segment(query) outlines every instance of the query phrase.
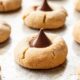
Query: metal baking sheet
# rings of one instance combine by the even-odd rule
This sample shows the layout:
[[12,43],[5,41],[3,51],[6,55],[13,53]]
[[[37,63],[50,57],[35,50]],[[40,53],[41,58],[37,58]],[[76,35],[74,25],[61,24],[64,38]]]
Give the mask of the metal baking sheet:
[[22,9],[18,11],[11,13],[0,13],[0,20],[3,21],[4,21],[10,24],[12,29],[11,36],[9,41],[3,44],[0,44],[0,60],[1,70],[1,74],[2,80],[80,80],[78,77],[78,74],[76,73],[76,69],[80,64],[80,45],[76,43],[73,39],[72,34],[72,30],[74,26],[74,23],[78,21],[80,18],[80,13],[75,11],[74,9],[75,3],[74,1],[77,1],[75,0],[50,0],[51,3],[57,4],[63,6],[64,6],[68,13],[68,15],[64,28],[63,28],[56,30],[48,30],[50,31],[46,30],[45,32],[50,33],[55,33],[63,37],[65,40],[68,46],[68,54],[66,62],[61,66],[57,68],[49,70],[31,70],[22,68],[22,67],[15,63],[14,56],[14,49],[16,45],[20,40],[29,35],[33,33],[35,33],[39,31],[37,30],[36,30],[28,28],[23,24],[22,17],[23,12],[27,9],[27,7],[35,2],[39,2],[42,0],[23,0]]

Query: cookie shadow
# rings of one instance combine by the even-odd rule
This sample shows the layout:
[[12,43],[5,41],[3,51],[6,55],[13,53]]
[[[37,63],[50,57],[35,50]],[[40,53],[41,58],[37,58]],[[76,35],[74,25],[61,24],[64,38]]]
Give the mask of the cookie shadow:
[[80,57],[80,44],[74,41],[72,41],[72,48],[74,53],[79,57]]
[[58,2],[57,1],[61,2],[65,1],[64,2],[68,0],[48,0],[50,1],[54,1]]
[[45,30],[46,32],[51,33],[60,34],[64,34],[66,32],[67,28],[67,27],[68,26],[64,25],[62,27],[57,29],[53,29],[49,31],[50,30]]
[[[66,65],[67,65],[67,60],[64,62],[65,63],[53,69],[39,70],[36,69],[36,70],[33,70],[32,69],[30,70],[30,69],[26,69],[22,67],[26,71],[26,74],[27,74],[27,70],[29,73],[32,73],[32,75],[39,76],[40,77],[40,76],[45,76],[49,78],[55,78],[56,79],[56,78],[59,78],[60,76],[62,76],[66,68]],[[39,76],[39,75],[41,75]]]
[[[52,1],[52,2],[54,1],[58,2],[56,1],[60,2],[63,2],[64,1],[64,2],[68,0],[47,0],[49,1],[47,2]],[[38,1],[38,0],[34,0],[37,1]],[[39,0],[40,1],[42,0]]]
[[[60,28],[56,29],[45,29],[44,31],[48,33],[51,33],[63,35],[65,32],[66,34],[67,26],[68,25],[64,25]],[[23,30],[25,33],[29,31],[29,33],[34,33],[39,31],[41,29],[36,29],[28,27],[24,25],[23,28]]]
[[74,10],[74,14],[72,15],[78,20],[76,21],[80,20],[80,11],[78,11]]
[[11,38],[9,38],[9,39],[2,43],[0,43],[0,55],[4,54],[9,48],[11,43]]

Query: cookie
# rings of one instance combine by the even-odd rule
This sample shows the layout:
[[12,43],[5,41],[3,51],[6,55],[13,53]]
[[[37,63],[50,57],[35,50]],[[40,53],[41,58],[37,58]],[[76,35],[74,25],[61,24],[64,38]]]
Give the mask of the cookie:
[[54,7],[50,7],[47,2],[47,0],[44,0],[44,2],[42,6],[40,8],[40,5],[34,5],[32,6],[28,9],[27,10],[24,15],[23,18],[24,24],[29,27],[31,28],[38,29],[42,28],[47,29],[56,29],[62,27],[63,27],[63,26],[65,23],[67,15],[67,13],[65,9],[61,7],[57,7],[52,5]]
[[75,9],[78,11],[80,11],[80,0],[76,0],[75,4],[76,2],[75,6]]
[[10,37],[11,29],[10,25],[9,25],[6,23],[0,23],[0,43],[3,43],[4,42]]
[[0,12],[6,12],[18,10],[21,6],[21,4],[22,0],[0,0]]
[[28,37],[27,37],[20,42],[16,47],[14,51],[15,55],[15,59],[18,64],[26,68],[33,69],[47,69],[54,68],[58,66],[59,66],[64,63],[66,59],[67,53],[68,49],[67,51],[67,46],[64,40],[59,36],[55,34],[45,34],[42,30],[38,33],[40,34],[34,34]]
[[76,42],[80,43],[80,21],[76,23],[73,29],[73,37]]
[[78,79],[76,80],[80,80],[80,67],[79,69],[80,64],[76,69],[76,74]]

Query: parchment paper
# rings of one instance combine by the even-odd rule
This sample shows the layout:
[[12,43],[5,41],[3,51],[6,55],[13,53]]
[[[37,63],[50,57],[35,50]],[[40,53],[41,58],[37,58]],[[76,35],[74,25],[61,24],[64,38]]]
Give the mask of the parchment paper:
[[39,2],[42,0],[23,0],[23,2],[22,9],[16,12],[12,13],[4,13],[6,14],[0,13],[0,18],[1,22],[2,20],[10,24],[12,29],[11,36],[9,41],[3,44],[0,44],[0,63],[2,70],[1,72],[2,80],[79,80],[77,76],[80,75],[76,73],[76,69],[80,64],[80,45],[76,43],[73,39],[72,34],[72,30],[74,26],[75,22],[77,22],[80,18],[80,13],[75,11],[74,8],[75,4],[74,0],[50,0],[51,3],[54,3],[59,5],[64,6],[68,13],[68,15],[64,28],[56,30],[49,30],[51,31],[46,30],[45,32],[50,33],[55,33],[63,37],[65,40],[68,46],[68,54],[66,62],[61,66],[57,68],[49,70],[31,70],[22,68],[22,67],[15,63],[14,54],[14,49],[17,43],[25,37],[29,35],[37,32],[39,30],[36,30],[28,28],[23,24],[22,17],[23,12],[27,9],[28,6],[34,3]]

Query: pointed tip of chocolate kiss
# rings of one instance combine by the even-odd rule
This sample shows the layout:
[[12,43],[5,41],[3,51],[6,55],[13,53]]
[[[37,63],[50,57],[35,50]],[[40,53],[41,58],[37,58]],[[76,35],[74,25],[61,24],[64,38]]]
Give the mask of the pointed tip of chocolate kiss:
[[48,4],[47,0],[44,0],[40,10],[45,11],[52,11],[52,9]]
[[51,43],[51,42],[45,34],[42,28],[39,32],[38,36],[37,36],[34,40],[30,41],[30,47],[34,47],[41,48],[47,47],[52,44]]

